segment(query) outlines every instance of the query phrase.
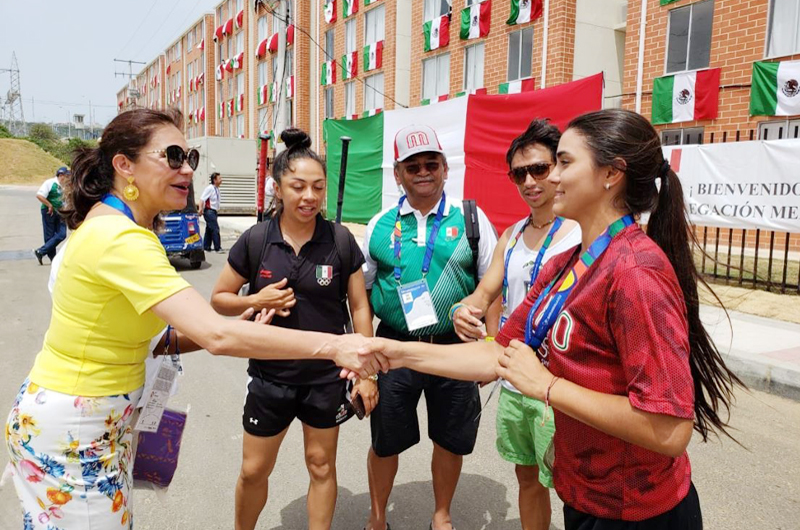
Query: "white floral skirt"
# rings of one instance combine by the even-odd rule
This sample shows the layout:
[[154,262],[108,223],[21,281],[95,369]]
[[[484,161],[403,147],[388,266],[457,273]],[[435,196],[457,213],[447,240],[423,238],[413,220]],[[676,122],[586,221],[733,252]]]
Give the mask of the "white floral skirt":
[[131,503],[133,442],[132,414],[141,394],[141,389],[129,394],[100,397],[85,397],[64,394],[43,388],[26,380],[19,391],[6,423],[6,440],[11,459],[8,466],[22,507],[24,530],[132,529]]

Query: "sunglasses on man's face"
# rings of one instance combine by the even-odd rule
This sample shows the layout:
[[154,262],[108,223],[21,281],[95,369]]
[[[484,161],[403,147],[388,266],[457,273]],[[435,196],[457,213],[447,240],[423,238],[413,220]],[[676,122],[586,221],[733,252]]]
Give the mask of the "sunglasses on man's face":
[[551,169],[552,164],[546,163],[537,163],[531,165],[523,166],[510,169],[508,173],[509,178],[516,184],[521,185],[525,183],[528,174],[536,180],[542,180],[548,177]]
[[423,166],[427,171],[429,173],[434,173],[438,172],[441,166],[441,162],[432,161],[430,162],[425,162],[424,164],[414,163],[408,164],[404,166],[405,172],[411,175],[416,175],[420,173]]
[[162,154],[166,157],[169,167],[176,170],[181,168],[186,161],[192,170],[196,170],[199,163],[199,151],[193,148],[188,151],[184,151],[184,149],[177,145],[173,145],[161,150],[150,151],[147,153],[153,153]]

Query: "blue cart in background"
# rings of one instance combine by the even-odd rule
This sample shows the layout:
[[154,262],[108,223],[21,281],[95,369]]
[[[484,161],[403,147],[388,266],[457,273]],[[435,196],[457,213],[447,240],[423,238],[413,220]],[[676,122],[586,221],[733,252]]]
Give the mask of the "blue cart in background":
[[168,257],[180,257],[189,260],[192,269],[198,269],[205,260],[202,238],[200,234],[199,218],[194,200],[194,191],[193,184],[190,184],[189,192],[186,206],[183,209],[165,213],[162,218],[165,224],[164,229],[158,234],[161,242],[164,247]]

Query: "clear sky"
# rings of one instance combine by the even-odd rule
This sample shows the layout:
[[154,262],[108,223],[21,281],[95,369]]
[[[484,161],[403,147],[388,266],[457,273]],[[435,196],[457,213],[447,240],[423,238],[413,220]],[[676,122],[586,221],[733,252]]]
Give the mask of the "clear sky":
[[[149,63],[206,12],[212,12],[220,0],[68,0],[64,1],[0,0],[0,20],[5,21],[0,36],[0,70],[11,67],[12,52],[16,52],[26,121],[65,122],[68,115],[79,113],[88,116],[91,101],[95,122],[105,125],[116,113],[116,93],[128,82],[126,77],[115,76],[115,72],[129,72],[127,64],[115,63],[114,59],[134,60]],[[5,101],[10,84],[10,74],[4,71],[0,76],[0,100]],[[134,75],[145,65],[133,65]]]

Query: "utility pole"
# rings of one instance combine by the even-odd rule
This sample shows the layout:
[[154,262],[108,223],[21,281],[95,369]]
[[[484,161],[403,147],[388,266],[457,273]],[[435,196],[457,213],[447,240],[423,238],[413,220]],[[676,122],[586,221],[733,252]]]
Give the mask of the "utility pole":
[[128,63],[129,73],[121,72],[115,72],[115,77],[119,76],[128,78],[128,97],[131,97],[136,100],[134,106],[138,106],[138,99],[140,95],[138,90],[138,85],[134,91],[131,87],[131,82],[137,74],[133,74],[132,67],[133,64],[141,65],[145,65],[148,63],[137,61],[116,59],[115,57],[114,62],[117,63]]
[[12,52],[11,68],[7,69],[0,69],[0,73],[10,72],[10,86],[5,104],[8,110],[8,127],[11,133],[17,136],[24,136],[26,133],[26,125],[24,117],[22,97],[20,81],[20,73],[15,52]]
[[276,80],[277,104],[277,108],[276,125],[274,130],[276,141],[276,151],[280,152],[286,147],[280,139],[282,131],[287,128],[286,87],[287,72],[286,71],[286,52],[287,44],[286,40],[288,24],[288,11],[287,0],[280,0],[278,10],[279,21],[278,40],[278,61],[276,72],[281,79]]

